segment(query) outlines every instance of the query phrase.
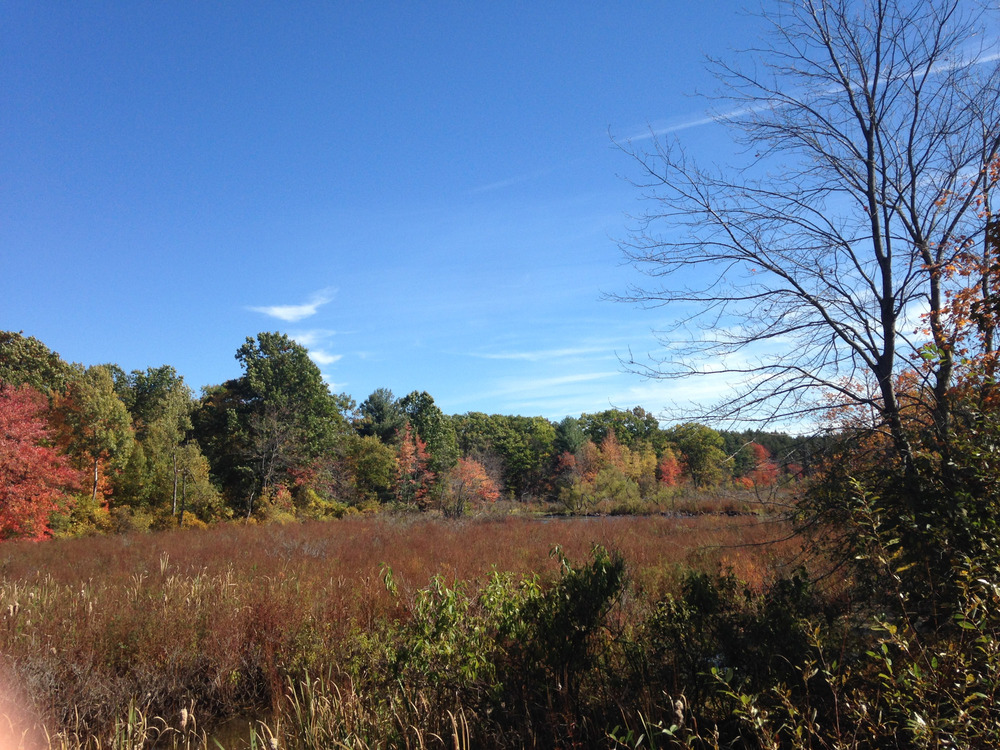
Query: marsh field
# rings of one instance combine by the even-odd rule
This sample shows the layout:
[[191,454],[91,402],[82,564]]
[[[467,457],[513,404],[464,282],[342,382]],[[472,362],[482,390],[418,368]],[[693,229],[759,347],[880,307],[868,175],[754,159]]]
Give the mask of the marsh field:
[[0,549],[0,640],[3,712],[0,747],[6,748],[271,747],[439,747],[614,746],[631,725],[671,716],[681,689],[682,672],[699,665],[677,663],[671,640],[681,636],[667,610],[710,579],[732,581],[734,597],[748,602],[801,564],[800,545],[777,514],[724,511],[704,502],[699,511],[643,517],[545,518],[498,514],[455,520],[417,515],[360,517],[280,525],[222,525],[203,529],[4,544]]

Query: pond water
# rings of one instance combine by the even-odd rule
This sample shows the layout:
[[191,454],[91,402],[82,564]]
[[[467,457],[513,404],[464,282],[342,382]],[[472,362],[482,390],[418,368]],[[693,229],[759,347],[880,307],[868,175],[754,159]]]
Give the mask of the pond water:
[[[267,735],[267,729],[262,727],[262,720],[245,717],[238,717],[226,721],[206,731],[207,746],[208,750],[248,750],[251,746],[251,735],[254,729]],[[262,750],[269,750],[266,741],[262,749],[259,741],[256,746]]]

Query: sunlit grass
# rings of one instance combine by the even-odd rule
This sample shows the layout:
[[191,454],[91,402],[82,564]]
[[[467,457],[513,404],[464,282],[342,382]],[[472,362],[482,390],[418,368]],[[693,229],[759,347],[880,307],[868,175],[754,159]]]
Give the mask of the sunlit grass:
[[[209,529],[0,546],[0,650],[5,683],[16,690],[17,711],[8,710],[10,731],[3,747],[29,748],[33,742],[55,747],[125,747],[137,736],[136,746],[196,742],[197,736],[179,727],[178,718],[184,708],[200,718],[199,732],[231,717],[322,710],[354,747],[377,746],[378,733],[370,729],[388,716],[374,716],[347,680],[318,677],[338,674],[373,633],[408,618],[416,591],[438,574],[448,581],[467,581],[473,595],[493,571],[551,579],[560,568],[549,552],[558,544],[569,559],[586,560],[594,544],[620,551],[628,565],[633,600],[619,618],[639,617],[638,608],[674,589],[688,565],[711,571],[727,568],[757,586],[797,555],[798,543],[761,544],[784,536],[787,528],[774,516],[705,514],[691,515],[540,520],[506,516],[446,522],[420,517],[372,517],[276,526],[221,526]],[[284,729],[271,726],[256,739],[269,742]],[[456,736],[462,743],[464,715],[453,714]],[[399,707],[398,715],[420,716],[419,705]],[[413,727],[414,747],[428,739]],[[308,696],[298,681],[312,674]],[[391,569],[395,592],[383,580]],[[365,727],[368,739],[350,727]]]

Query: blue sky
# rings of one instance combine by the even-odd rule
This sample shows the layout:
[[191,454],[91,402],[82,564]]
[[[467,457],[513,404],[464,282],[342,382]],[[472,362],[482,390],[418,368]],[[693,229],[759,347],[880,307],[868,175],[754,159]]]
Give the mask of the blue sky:
[[116,362],[127,370],[171,364],[195,390],[241,374],[234,353],[248,335],[280,329],[307,346],[334,390],[362,400],[376,388],[428,391],[444,411],[562,416],[640,405],[658,414],[670,403],[702,398],[713,384],[646,381],[623,370],[619,356],[656,350],[650,333],[667,315],[602,300],[602,292],[622,292],[635,273],[622,265],[616,241],[627,236],[628,214],[640,212],[639,192],[624,180],[634,169],[609,138],[643,137],[652,130],[680,130],[691,147],[711,157],[727,149],[722,128],[702,124],[708,103],[689,94],[714,88],[703,59],[750,43],[761,25],[728,2],[340,3],[130,2],[95,3],[3,2],[0,15],[0,328],[36,336],[71,362]]

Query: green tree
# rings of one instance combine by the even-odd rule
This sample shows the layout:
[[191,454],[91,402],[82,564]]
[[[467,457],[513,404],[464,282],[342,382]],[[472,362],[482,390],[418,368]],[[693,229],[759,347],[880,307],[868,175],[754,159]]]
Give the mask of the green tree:
[[123,474],[116,483],[116,499],[137,508],[168,509],[171,515],[178,516],[181,504],[180,494],[183,489],[207,498],[215,491],[210,487],[187,487],[202,475],[190,468],[198,463],[196,443],[188,443],[187,438],[192,426],[191,415],[194,408],[193,394],[172,366],[164,366],[133,371],[121,377],[118,391],[129,410],[136,439],[136,447]]
[[551,422],[541,417],[527,417],[514,415],[500,419],[503,430],[497,437],[496,448],[504,459],[505,469],[505,483],[509,491],[516,497],[524,497],[530,494],[544,492],[546,483],[550,477],[555,455],[556,430]]
[[704,425],[696,423],[686,423],[667,430],[667,436],[671,443],[682,453],[685,468],[696,487],[712,486],[721,481],[725,473],[727,457],[723,450],[723,439],[718,432]]
[[211,481],[209,463],[196,442],[188,439],[178,447],[174,454],[174,462],[173,466],[180,477],[180,489],[172,511],[176,516],[178,525],[184,525],[185,514],[190,513],[203,522],[227,519],[230,515],[228,509],[222,505],[219,493]]
[[137,438],[143,440],[150,426],[166,418],[172,422],[176,422],[179,430],[186,431],[189,427],[188,421],[181,415],[191,410],[193,402],[193,394],[172,366],[164,365],[157,368],[148,367],[145,371],[135,370],[120,378],[121,384],[117,391],[131,414]]
[[292,482],[289,472],[333,455],[341,455],[344,440],[351,431],[346,415],[355,406],[347,395],[332,395],[306,349],[282,333],[259,333],[256,339],[248,337],[235,355],[245,370],[243,376],[205,392],[194,420],[196,436],[211,464],[213,473],[226,489],[231,504],[249,515],[253,512],[255,498],[268,493],[278,485]]
[[611,409],[593,414],[582,414],[579,420],[580,428],[595,444],[599,445],[612,430],[622,445],[629,447],[639,443],[645,443],[658,449],[662,443],[661,432],[657,418],[639,405],[630,410]]
[[288,419],[297,433],[298,446],[305,456],[311,458],[334,449],[340,437],[348,432],[349,425],[345,414],[353,408],[353,402],[345,395],[335,396],[330,393],[319,369],[308,356],[307,350],[284,334],[261,332],[255,339],[248,337],[236,354],[245,371],[243,379],[247,388],[249,410],[261,415],[268,410],[274,419]]
[[521,496],[544,491],[552,473],[555,459],[556,428],[552,423],[541,417],[494,415],[472,412],[453,418],[459,438],[459,444],[464,455],[488,466],[494,457],[499,461],[505,491],[515,496]]
[[533,482],[536,487],[541,487],[541,483],[550,470],[557,453],[556,448],[556,426],[552,421],[540,416],[524,417],[514,416],[514,423],[520,433],[524,436],[524,440],[528,447],[534,477]]
[[246,510],[247,499],[257,491],[257,481],[249,459],[251,451],[249,430],[245,423],[248,418],[249,388],[241,377],[216,386],[206,387],[192,416],[193,434],[201,450],[208,460],[213,479],[223,491],[230,506],[235,510]]
[[359,418],[355,423],[355,428],[360,436],[374,435],[384,443],[388,445],[397,443],[399,434],[407,420],[407,416],[399,402],[394,396],[391,390],[384,388],[378,388],[363,401],[358,408]]
[[753,440],[751,433],[741,433],[726,431],[719,431],[723,441],[723,450],[729,459],[730,472],[733,478],[741,478],[746,476],[755,468],[756,460],[754,453],[751,447]]
[[392,499],[396,484],[397,465],[396,460],[397,453],[396,448],[383,442],[375,435],[353,435],[348,438],[346,446],[346,464],[352,476],[357,503],[386,502]]
[[440,478],[456,464],[459,454],[454,425],[435,403],[432,397],[425,391],[414,391],[401,399],[399,404],[412,428],[425,443],[430,456],[430,470]]
[[25,337],[22,332],[0,331],[0,383],[6,383],[13,386],[28,385],[37,390],[47,394],[64,392],[68,383],[74,375],[72,367],[40,341],[31,336]]
[[452,421],[456,434],[456,439],[459,450],[462,454],[467,456],[471,455],[476,456],[484,455],[493,450],[493,440],[492,435],[495,428],[492,424],[494,417],[481,412],[469,412],[465,414],[452,416]]
[[83,463],[88,464],[92,472],[91,503],[96,505],[102,465],[118,470],[124,467],[134,447],[134,435],[130,416],[125,405],[115,392],[111,372],[107,366],[93,366],[79,373],[70,381],[66,400],[63,404],[64,419],[70,431],[69,452]]
[[574,455],[588,438],[581,425],[580,419],[568,415],[556,425],[556,436],[553,448],[556,454],[569,453]]

